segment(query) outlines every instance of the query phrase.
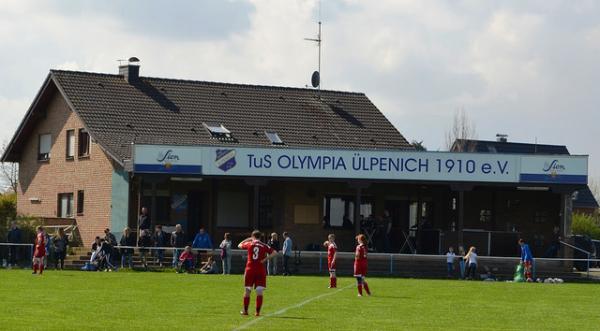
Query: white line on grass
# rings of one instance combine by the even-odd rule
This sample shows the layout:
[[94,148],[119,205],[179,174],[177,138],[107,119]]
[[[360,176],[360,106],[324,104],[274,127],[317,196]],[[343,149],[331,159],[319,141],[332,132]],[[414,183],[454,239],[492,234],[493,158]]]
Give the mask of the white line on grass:
[[355,285],[349,285],[331,292],[325,293],[305,300],[297,304],[290,306],[284,308],[272,313],[262,316],[261,316],[246,323],[241,325],[233,330],[234,331],[242,330],[247,328],[260,321],[265,318],[283,314],[292,309],[299,308],[313,301],[318,300],[325,297],[333,295],[342,291]]

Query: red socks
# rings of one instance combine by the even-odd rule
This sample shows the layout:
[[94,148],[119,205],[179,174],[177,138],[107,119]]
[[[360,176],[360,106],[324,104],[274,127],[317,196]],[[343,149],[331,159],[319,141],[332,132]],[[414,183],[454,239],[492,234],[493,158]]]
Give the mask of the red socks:
[[261,313],[260,312],[263,302],[263,296],[261,295],[257,295],[256,298],[256,313],[257,315]]
[[363,286],[362,284],[358,284],[357,287],[358,287],[358,291],[359,295],[362,295]]
[[337,278],[335,277],[330,277],[330,287],[332,288],[336,288],[337,286]]
[[243,300],[244,308],[244,312],[248,313],[248,309],[250,302],[250,297],[248,297],[244,296]]
[[40,270],[39,274],[41,275],[43,273],[44,267],[43,263],[39,265],[39,272]]
[[371,295],[371,293],[368,286],[367,282],[364,282],[363,285],[365,290],[368,295]]
[[33,266],[33,272],[36,273],[37,273],[38,268],[38,264],[36,263],[34,263]]

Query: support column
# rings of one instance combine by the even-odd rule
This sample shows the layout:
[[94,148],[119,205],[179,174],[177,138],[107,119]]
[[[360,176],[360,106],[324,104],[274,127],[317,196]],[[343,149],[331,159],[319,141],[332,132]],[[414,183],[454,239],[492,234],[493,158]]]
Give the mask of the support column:
[[[151,223],[156,221],[156,217],[157,212],[156,203],[157,186],[156,182],[152,182],[152,191],[151,202],[150,213]],[[151,230],[152,228],[153,224],[150,224]]]
[[571,236],[572,212],[572,193],[560,193],[561,205],[561,212],[560,231],[560,235],[563,239],[563,240]]
[[464,238],[463,234],[464,224],[464,190],[459,190],[459,196],[458,201],[459,199],[458,212],[458,222],[457,226],[458,236],[458,245],[465,247],[464,246]]
[[422,252],[422,241],[423,235],[422,237],[423,209],[423,205],[421,192],[420,187],[417,196],[417,223],[416,244],[416,253],[419,254]]
[[259,202],[260,186],[255,183],[253,186],[253,210],[252,223],[253,229],[258,229],[259,227]]
[[361,232],[360,215],[360,210],[362,189],[360,187],[356,187],[355,191],[354,212],[354,216],[355,234],[357,235]]

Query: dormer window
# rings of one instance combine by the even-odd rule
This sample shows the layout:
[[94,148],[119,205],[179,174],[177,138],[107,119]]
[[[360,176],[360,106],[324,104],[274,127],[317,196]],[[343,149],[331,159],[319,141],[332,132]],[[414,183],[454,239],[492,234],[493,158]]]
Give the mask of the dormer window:
[[284,143],[277,133],[272,131],[265,131],[265,134],[271,143],[271,144],[276,145],[284,145]]
[[209,123],[203,123],[203,125],[210,134],[212,138],[218,139],[219,141],[236,142],[238,141],[232,136],[231,131],[230,131],[221,124]]

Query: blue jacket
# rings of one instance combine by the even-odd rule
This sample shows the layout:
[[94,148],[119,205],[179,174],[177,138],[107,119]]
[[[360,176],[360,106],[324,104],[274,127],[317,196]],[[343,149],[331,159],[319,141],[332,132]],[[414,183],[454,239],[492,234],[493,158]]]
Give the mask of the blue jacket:
[[291,256],[292,254],[292,241],[290,237],[288,237],[284,240],[282,252],[284,256]]
[[525,245],[521,246],[521,261],[533,261],[533,256],[530,249],[528,244],[523,244]]
[[193,248],[208,249],[212,249],[213,247],[212,241],[208,233],[200,234],[199,232],[195,237],[193,241],[192,246]]

